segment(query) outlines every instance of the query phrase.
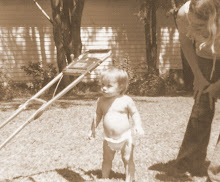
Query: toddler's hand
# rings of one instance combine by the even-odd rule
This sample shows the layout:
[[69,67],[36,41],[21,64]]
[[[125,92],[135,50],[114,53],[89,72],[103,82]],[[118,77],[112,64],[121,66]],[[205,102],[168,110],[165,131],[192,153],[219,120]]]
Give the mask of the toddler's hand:
[[88,136],[89,141],[90,140],[94,138],[95,138],[95,131],[90,130]]
[[143,135],[144,133],[144,131],[142,127],[141,126],[137,126],[135,127],[134,128],[134,133],[136,134]]

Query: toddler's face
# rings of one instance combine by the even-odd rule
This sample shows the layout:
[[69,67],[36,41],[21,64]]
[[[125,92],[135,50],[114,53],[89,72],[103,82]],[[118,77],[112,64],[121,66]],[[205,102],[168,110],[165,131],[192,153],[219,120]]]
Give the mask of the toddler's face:
[[120,90],[118,84],[118,82],[116,80],[112,79],[103,79],[101,82],[101,91],[104,97],[111,97],[116,96],[120,94]]

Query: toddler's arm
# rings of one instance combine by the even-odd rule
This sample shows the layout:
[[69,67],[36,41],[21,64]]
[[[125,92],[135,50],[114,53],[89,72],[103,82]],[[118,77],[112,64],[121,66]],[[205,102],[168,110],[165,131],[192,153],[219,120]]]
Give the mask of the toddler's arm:
[[142,135],[143,133],[144,135],[144,131],[142,127],[142,123],[140,115],[137,109],[133,100],[129,97],[128,102],[128,107],[129,113],[131,116],[134,123],[134,132]]
[[94,138],[95,138],[95,134],[96,122],[96,113],[95,116],[94,116],[92,121],[91,128],[88,135],[89,139]]
[[98,126],[102,118],[102,113],[99,100],[98,98],[96,112],[93,118],[93,120],[91,126],[91,130],[89,132],[89,139],[94,138],[95,138],[95,130]]

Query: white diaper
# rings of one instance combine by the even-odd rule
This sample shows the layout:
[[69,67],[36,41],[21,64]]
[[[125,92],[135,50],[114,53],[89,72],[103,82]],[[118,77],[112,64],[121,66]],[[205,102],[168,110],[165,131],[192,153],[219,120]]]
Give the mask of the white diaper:
[[131,130],[129,130],[127,131],[121,135],[122,136],[118,139],[113,139],[106,136],[104,132],[104,140],[106,140],[108,144],[108,145],[112,150],[117,151],[121,150],[126,143],[127,142],[132,143],[132,137]]

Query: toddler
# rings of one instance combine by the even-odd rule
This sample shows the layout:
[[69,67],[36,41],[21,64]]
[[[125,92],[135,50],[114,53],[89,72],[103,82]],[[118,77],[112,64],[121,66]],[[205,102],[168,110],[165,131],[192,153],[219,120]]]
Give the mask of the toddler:
[[[102,96],[97,100],[97,104],[96,113],[92,123],[91,130],[89,133],[89,137],[95,137],[95,129],[99,124],[102,119],[103,123],[104,133],[103,149],[102,178],[108,178],[112,167],[112,161],[114,157],[116,151],[121,151],[122,159],[124,164],[126,177],[126,182],[130,182],[134,181],[135,167],[133,160],[133,152],[134,148],[132,134],[132,128],[134,129],[134,133],[144,134],[144,132],[141,123],[141,119],[137,109],[133,100],[128,96],[123,94],[126,92],[128,85],[128,76],[126,72],[122,70],[113,68],[107,70],[102,73],[100,78],[101,86],[101,90]],[[129,120],[130,115],[134,123],[132,126]]]

